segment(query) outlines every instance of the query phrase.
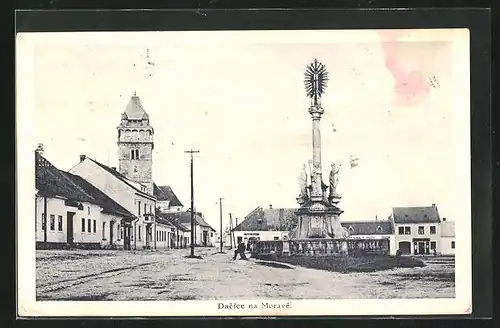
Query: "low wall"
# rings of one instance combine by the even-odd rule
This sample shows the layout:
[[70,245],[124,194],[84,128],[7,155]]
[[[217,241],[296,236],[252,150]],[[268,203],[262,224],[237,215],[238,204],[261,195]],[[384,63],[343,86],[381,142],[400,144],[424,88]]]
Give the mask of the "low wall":
[[389,254],[389,239],[387,238],[376,240],[354,239],[327,239],[309,239],[291,240],[255,241],[251,248],[252,256],[256,257],[266,255],[273,255],[277,257],[288,256],[329,256],[352,255],[387,254]]

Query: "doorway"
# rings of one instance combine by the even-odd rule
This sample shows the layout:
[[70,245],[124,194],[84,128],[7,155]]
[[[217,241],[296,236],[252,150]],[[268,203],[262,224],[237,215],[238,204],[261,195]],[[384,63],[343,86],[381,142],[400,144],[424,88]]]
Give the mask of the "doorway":
[[423,242],[418,242],[418,254],[421,255],[425,253],[425,243]]
[[110,230],[109,228],[110,235],[109,233],[110,246],[114,245],[113,244],[113,235],[114,221],[110,221]]
[[404,254],[409,254],[411,253],[410,248],[411,250],[411,246],[410,242],[406,241],[402,241],[404,242],[399,242],[398,247],[399,245],[399,248],[402,252]]
[[74,240],[73,233],[74,229],[73,228],[73,221],[75,213],[76,212],[67,212],[67,225],[66,223],[67,229],[67,243],[69,244],[73,244]]
[[208,233],[207,231],[203,231],[203,246],[207,247],[205,246],[207,246]]

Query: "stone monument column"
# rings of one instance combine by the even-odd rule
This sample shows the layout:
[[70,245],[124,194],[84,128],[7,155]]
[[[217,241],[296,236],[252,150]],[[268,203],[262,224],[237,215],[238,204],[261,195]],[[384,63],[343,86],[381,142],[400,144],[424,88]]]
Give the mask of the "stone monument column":
[[[307,66],[304,81],[307,94],[307,97],[311,99],[311,104],[309,108],[309,113],[312,119],[312,142],[313,150],[311,173],[310,198],[299,197],[298,200],[300,207],[296,212],[298,219],[298,224],[293,233],[295,239],[301,240],[316,241],[320,238],[327,239],[338,239],[341,246],[340,252],[345,252],[346,245],[345,240],[348,234],[346,230],[342,227],[339,221],[339,216],[344,212],[337,207],[340,197],[336,192],[336,187],[338,175],[338,168],[332,164],[332,171],[330,174],[330,195],[328,195],[328,186],[323,183],[322,176],[320,121],[324,111],[321,105],[321,97],[326,88],[328,77],[328,73],[325,66],[317,60]],[[321,243],[311,243],[311,248],[319,248],[318,251],[322,251]],[[300,178],[302,191],[304,188],[304,177]],[[306,192],[301,192],[302,196]]]
[[313,156],[313,161],[312,174],[313,178],[311,182],[311,201],[322,201],[323,197],[322,180],[321,151],[321,142],[320,121],[321,117],[324,112],[322,108],[319,104],[315,104],[309,108],[309,112],[312,118],[312,134]]

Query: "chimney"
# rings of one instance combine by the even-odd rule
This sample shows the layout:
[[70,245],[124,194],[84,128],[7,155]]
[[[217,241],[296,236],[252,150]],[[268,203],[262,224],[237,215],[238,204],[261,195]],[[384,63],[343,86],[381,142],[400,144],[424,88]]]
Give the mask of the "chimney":
[[434,203],[433,202],[432,207],[436,207],[436,204]]
[[442,221],[445,222],[446,220],[446,218],[442,218]]
[[44,147],[42,143],[39,143],[36,149],[36,151],[39,155],[43,156],[44,154]]
[[271,203],[270,205],[269,203],[269,209],[272,209],[273,208]]
[[86,159],[86,155],[80,155],[80,162],[82,162]]
[[110,167],[115,171],[116,171],[116,167]]

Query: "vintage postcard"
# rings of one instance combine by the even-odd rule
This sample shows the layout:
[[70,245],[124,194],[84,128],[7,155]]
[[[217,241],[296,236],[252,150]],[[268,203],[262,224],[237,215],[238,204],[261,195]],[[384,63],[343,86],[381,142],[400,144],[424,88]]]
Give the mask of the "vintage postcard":
[[469,31],[465,29],[365,30],[26,33],[17,34],[17,270],[18,314],[22,316],[227,316],[468,314],[472,312],[469,57]]

